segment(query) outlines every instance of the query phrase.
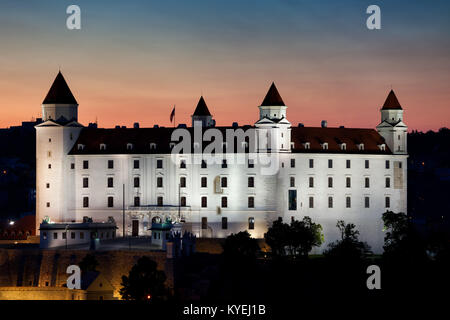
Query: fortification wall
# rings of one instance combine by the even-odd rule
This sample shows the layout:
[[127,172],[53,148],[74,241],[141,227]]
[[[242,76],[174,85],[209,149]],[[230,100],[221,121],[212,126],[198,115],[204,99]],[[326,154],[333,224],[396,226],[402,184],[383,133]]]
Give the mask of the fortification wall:
[[66,268],[72,264],[79,264],[84,257],[88,254],[94,254],[100,265],[96,268],[114,287],[114,297],[120,298],[121,279],[123,275],[127,275],[140,257],[147,256],[156,262],[159,269],[165,271],[167,278],[167,286],[173,289],[173,264],[172,260],[166,258],[166,253],[161,251],[146,252],[144,251],[99,251],[77,250],[51,250],[29,249],[0,249],[0,287],[47,287],[60,288],[65,284],[67,279]]

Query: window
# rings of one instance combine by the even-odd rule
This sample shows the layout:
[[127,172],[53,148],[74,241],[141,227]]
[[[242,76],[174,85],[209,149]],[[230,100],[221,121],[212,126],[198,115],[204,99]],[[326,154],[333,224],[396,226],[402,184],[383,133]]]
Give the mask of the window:
[[365,177],[365,188],[370,188],[370,181],[369,177]]
[[313,177],[309,177],[309,187],[312,188],[314,187],[314,178]]
[[227,161],[228,160],[224,159],[222,161],[222,168],[227,168]]
[[313,197],[309,197],[309,208],[314,208],[314,198]]
[[186,207],[186,197],[184,196],[183,195],[180,199],[180,206],[182,207]]
[[75,239],[76,236],[74,235],[76,235],[75,232],[71,232],[71,239]]
[[135,188],[139,188],[140,186],[140,178],[138,177],[134,177],[134,186]]
[[52,155],[51,151],[48,151],[48,157],[51,157]]
[[88,177],[84,177],[83,180],[83,188],[88,188],[89,186],[89,181]]
[[43,232],[43,240],[47,240],[47,233],[45,232]]
[[330,159],[328,161],[328,168],[333,168],[333,161],[334,160]]
[[333,197],[328,197],[328,208],[333,208]]
[[228,226],[227,221],[227,217],[222,217],[222,229],[226,230]]
[[80,238],[80,239],[84,239],[84,232],[80,232],[80,236],[79,234]]
[[290,187],[295,187],[295,177],[290,177]]
[[350,177],[346,177],[346,186],[347,188],[351,188],[351,178]]
[[50,202],[47,202],[46,205],[46,207],[50,207]]
[[254,168],[254,160],[253,159],[249,159],[248,162],[248,168]]
[[66,232],[62,232],[62,239],[67,239],[67,235]]
[[85,208],[89,207],[89,197],[83,197],[83,207]]
[[185,188],[186,186],[186,177],[180,177],[180,188]]
[[249,217],[248,222],[249,226],[248,227],[249,230],[253,230],[254,229],[254,225],[255,221],[254,217]]
[[114,167],[114,160],[108,160],[108,169],[113,169]]
[[54,240],[58,239],[58,234],[59,233],[55,232],[53,234],[53,239],[56,239]]
[[248,177],[248,187],[252,187],[253,189],[254,185],[254,177]]
[[88,160],[84,160],[83,163],[83,169],[88,169],[89,167],[89,161]]
[[163,160],[161,159],[157,159],[157,169],[162,169],[163,167]]
[[388,169],[390,168],[390,162],[391,161],[387,160],[385,162],[385,168]]
[[227,208],[227,197],[222,197],[221,200],[221,207],[223,208]]
[[51,164],[48,164],[48,169],[51,169]]
[[49,143],[51,142],[51,138],[48,139]]
[[295,159],[290,159],[290,162],[291,168],[295,168]]
[[314,168],[314,159],[309,159],[309,168]]
[[203,168],[203,169],[207,168],[207,164],[205,160],[202,160],[201,164],[201,168]]
[[223,188],[227,188],[227,177],[222,177],[221,180],[221,187]]
[[347,196],[346,199],[346,208],[351,208],[351,197]]
[[388,177],[386,177],[385,182],[385,186],[386,188],[390,188],[390,178]]
[[351,160],[346,160],[346,168],[351,168]]
[[113,177],[108,177],[107,180],[107,184],[108,188],[112,188],[113,186],[113,179],[114,181]]
[[201,197],[201,206],[202,208],[206,208],[207,206],[207,198],[208,197],[205,196]]
[[133,163],[133,168],[135,169],[139,169],[140,165],[140,161],[138,160],[134,160]]
[[248,197],[248,208],[254,208],[254,197],[252,196],[253,197]]
[[365,199],[365,208],[369,208],[370,206],[370,198],[366,196]]
[[333,187],[333,178],[332,177],[328,177],[328,187],[331,188]]
[[140,205],[140,198],[141,197],[138,196],[134,197],[134,205],[135,207],[139,207]]
[[162,188],[163,186],[163,179],[162,177],[158,177],[157,180],[157,186],[158,188]]
[[71,163],[71,169],[75,169],[75,163]]
[[289,200],[288,204],[289,210],[297,210],[297,190],[289,190],[288,192]]
[[46,183],[46,188],[50,188],[50,184],[48,183]]
[[181,160],[180,163],[180,168],[185,169],[186,167],[186,161],[185,160]]
[[159,206],[163,206],[163,198],[164,197],[160,196],[158,197],[157,198],[157,205]]
[[201,223],[201,227],[203,230],[207,229],[207,217],[202,217]]
[[207,177],[201,177],[201,186],[202,188],[206,188],[207,186]]
[[114,198],[111,196],[109,196],[108,199],[108,207],[114,207]]
[[365,168],[368,169],[369,169],[369,160],[365,160]]
[[386,208],[390,208],[390,197],[385,197],[385,206]]
[[399,168],[402,168],[402,162],[399,162],[398,165]]

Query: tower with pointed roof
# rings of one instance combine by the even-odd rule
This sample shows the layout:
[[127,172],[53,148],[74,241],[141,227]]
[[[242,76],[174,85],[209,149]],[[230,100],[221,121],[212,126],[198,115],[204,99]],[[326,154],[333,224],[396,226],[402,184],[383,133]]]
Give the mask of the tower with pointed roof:
[[258,134],[258,150],[263,152],[267,151],[272,152],[290,152],[291,124],[286,118],[286,110],[287,108],[273,81],[264,99],[259,107],[260,113],[259,119],[255,124]]
[[74,145],[83,127],[78,121],[78,104],[61,72],[59,72],[49,90],[42,104],[43,122],[36,126],[36,218],[37,230],[44,217],[48,217],[59,222],[66,222],[75,219],[67,214],[71,206],[69,202],[71,200],[71,189],[75,181],[71,169],[71,164],[67,156],[68,153]]
[[196,125],[200,125],[203,127],[211,127],[215,126],[215,123],[203,97],[204,96],[201,96],[198,103],[196,108],[192,116],[191,115],[192,121],[192,126]]
[[42,104],[42,109],[43,121],[51,120],[63,123],[67,123],[71,121],[78,121],[78,104],[71,91],[61,72],[58,73],[55,79]]
[[377,130],[381,136],[385,139],[386,143],[394,154],[407,154],[407,125],[403,121],[403,110],[393,90],[391,90],[388,95],[381,109],[381,123],[377,126]]

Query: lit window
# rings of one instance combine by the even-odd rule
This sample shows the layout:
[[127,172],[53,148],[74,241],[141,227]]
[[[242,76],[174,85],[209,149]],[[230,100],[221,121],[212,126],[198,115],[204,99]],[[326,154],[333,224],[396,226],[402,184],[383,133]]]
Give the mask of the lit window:
[[254,229],[254,225],[255,221],[254,217],[250,217],[248,220],[249,225],[248,228],[249,230],[253,230]]

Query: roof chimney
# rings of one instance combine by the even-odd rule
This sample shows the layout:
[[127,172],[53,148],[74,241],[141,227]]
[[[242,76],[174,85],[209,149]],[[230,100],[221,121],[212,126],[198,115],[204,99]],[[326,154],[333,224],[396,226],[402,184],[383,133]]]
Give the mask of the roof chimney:
[[321,127],[323,128],[327,128],[327,121],[326,120],[322,120],[321,123]]

